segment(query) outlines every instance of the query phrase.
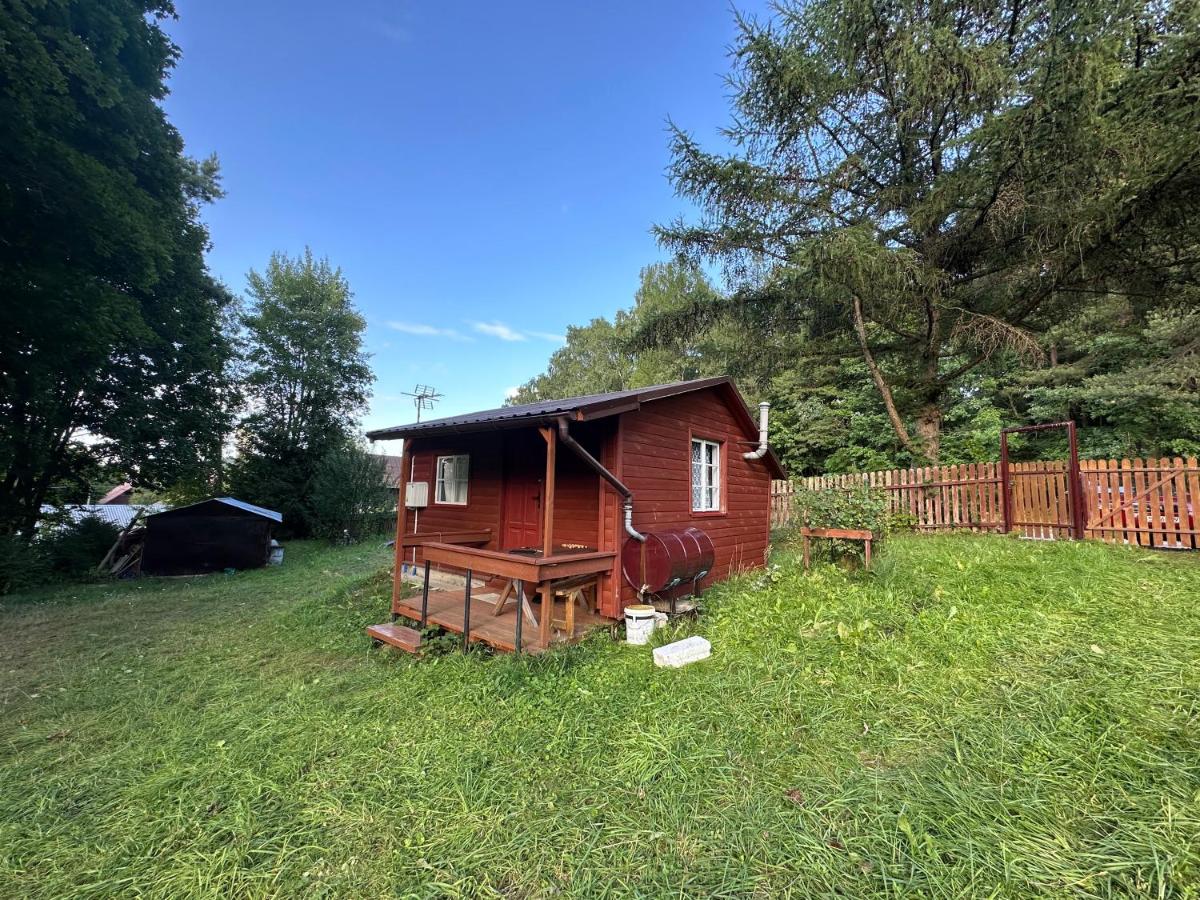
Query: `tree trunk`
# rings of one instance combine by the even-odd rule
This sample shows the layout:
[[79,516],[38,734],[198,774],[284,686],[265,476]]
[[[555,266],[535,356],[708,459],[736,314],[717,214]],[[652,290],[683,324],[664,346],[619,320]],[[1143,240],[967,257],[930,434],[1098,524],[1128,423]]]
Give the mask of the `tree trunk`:
[[887,416],[895,434],[905,448],[915,454],[919,452],[909,434],[898,411],[889,385],[876,361],[870,348],[861,301],[857,295],[852,297],[852,312],[855,331],[866,364],[883,402]]
[[940,404],[937,400],[929,400],[920,410],[917,417],[915,429],[920,443],[922,452],[931,465],[938,465],[940,451],[940,438],[943,421],[943,414]]

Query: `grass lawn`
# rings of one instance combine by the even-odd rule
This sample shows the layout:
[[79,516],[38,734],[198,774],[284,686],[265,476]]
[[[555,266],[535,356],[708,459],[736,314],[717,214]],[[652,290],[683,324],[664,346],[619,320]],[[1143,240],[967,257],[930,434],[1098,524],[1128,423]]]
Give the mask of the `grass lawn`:
[[771,572],[746,575],[709,592],[708,614],[679,628],[713,640],[714,657],[679,671],[655,670],[648,650],[615,643],[606,634],[541,658],[448,654],[420,660],[369,649],[361,628],[387,616],[386,551],[290,545],[285,567],[229,576],[59,588],[5,600],[0,614],[0,896],[204,896],[878,896],[1200,895],[1200,558],[1073,543],[1046,544],[983,536],[899,537],[874,577],[823,567],[805,577],[785,553]]

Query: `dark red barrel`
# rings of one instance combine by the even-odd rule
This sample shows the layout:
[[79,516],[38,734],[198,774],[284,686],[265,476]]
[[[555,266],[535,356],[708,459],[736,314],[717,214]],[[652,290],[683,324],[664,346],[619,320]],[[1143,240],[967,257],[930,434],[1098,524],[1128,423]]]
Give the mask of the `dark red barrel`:
[[700,580],[711,571],[715,561],[715,549],[711,540],[705,532],[694,527],[681,530],[668,530],[648,533],[644,544],[631,538],[626,541],[622,551],[622,567],[626,581],[637,590],[645,590],[650,593],[658,593],[670,590],[682,584]]

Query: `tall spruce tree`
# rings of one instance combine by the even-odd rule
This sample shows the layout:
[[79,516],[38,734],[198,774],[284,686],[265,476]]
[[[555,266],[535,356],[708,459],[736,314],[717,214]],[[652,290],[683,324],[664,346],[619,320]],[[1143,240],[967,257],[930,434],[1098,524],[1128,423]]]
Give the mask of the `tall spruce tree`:
[[736,117],[725,133],[734,150],[724,155],[708,152],[685,130],[674,130],[672,177],[677,190],[702,210],[699,222],[678,221],[657,230],[665,245],[689,257],[721,260],[734,289],[729,298],[659,317],[642,331],[652,343],[704,328],[733,308],[753,310],[763,328],[804,331],[806,351],[858,356],[900,444],[915,458],[938,460],[944,419],[967,379],[999,353],[1041,362],[1047,350],[1044,334],[1099,297],[1124,292],[1165,304],[1198,280],[1200,241],[1200,5],[1184,0],[1005,0],[812,0],[780,3],[769,23],[741,20],[731,84]]
[[[199,219],[200,206],[218,196],[216,161],[195,162],[184,155],[183,142],[160,106],[178,52],[158,23],[175,13],[171,3],[151,0],[12,0],[0,5],[0,534],[30,533],[51,485],[74,465],[103,455],[149,486],[192,476],[214,463],[228,419],[225,368],[231,351],[220,326],[231,297],[207,273],[203,257],[208,237]],[[86,431],[91,437],[83,452],[72,452],[72,440]]]

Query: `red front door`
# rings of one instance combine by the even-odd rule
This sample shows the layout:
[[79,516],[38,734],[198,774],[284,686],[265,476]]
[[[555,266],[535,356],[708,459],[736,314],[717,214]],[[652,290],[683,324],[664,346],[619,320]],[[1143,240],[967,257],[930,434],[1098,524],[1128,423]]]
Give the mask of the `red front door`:
[[505,446],[502,549],[509,550],[530,547],[541,547],[542,482],[544,470],[544,444],[538,434],[534,433],[531,440],[522,432],[508,435]]

